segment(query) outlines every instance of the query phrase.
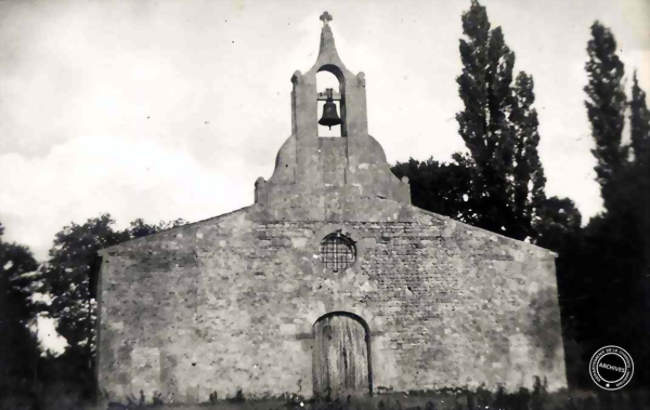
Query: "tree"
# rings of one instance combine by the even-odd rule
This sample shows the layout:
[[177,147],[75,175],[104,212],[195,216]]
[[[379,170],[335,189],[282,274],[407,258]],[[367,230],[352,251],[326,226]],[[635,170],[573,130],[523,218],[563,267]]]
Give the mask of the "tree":
[[[625,345],[635,359],[646,363],[650,358],[650,337],[648,331],[650,324],[647,313],[650,309],[650,263],[650,232],[648,223],[650,208],[650,170],[648,166],[649,117],[644,94],[634,74],[631,101],[627,101],[623,86],[624,66],[616,54],[616,42],[610,30],[597,21],[591,27],[591,38],[587,44],[588,60],[585,67],[590,81],[585,88],[587,98],[585,102],[596,148],[592,152],[597,162],[595,169],[605,207],[605,211],[590,220],[584,231],[581,273],[585,278],[583,289],[587,294],[586,300],[578,314],[584,325],[580,333],[588,352],[615,339],[621,345]],[[623,143],[625,111],[630,106],[630,144]],[[635,370],[635,378],[640,384],[650,381],[650,372],[642,366]],[[603,329],[602,322],[608,325]]]
[[650,113],[646,105],[646,93],[639,87],[636,70],[633,75],[632,97],[629,103],[630,109],[630,121],[631,143],[633,150],[635,161],[646,166],[650,158]]
[[38,343],[34,334],[29,331],[28,326],[35,317],[37,311],[40,306],[32,301],[31,297],[35,289],[38,276],[36,272],[38,265],[31,252],[27,247],[14,243],[7,243],[2,241],[3,227],[0,223],[0,398],[9,396],[9,393],[17,394],[29,391],[32,384],[39,355]]
[[588,43],[587,50],[589,58],[585,66],[589,80],[584,89],[588,97],[585,103],[596,147],[592,151],[597,161],[595,168],[597,180],[601,186],[601,193],[607,210],[611,207],[611,203],[616,200],[616,183],[627,158],[627,147],[621,144],[622,135],[626,105],[626,98],[623,87],[624,66],[616,53],[616,42],[611,31],[596,20],[591,27],[591,38]]
[[[544,190],[546,180],[537,149],[539,141],[537,112],[532,106],[535,99],[533,90],[534,84],[533,77],[523,72],[519,72],[515,82],[513,100],[510,116],[515,136],[513,182],[514,187],[513,200],[513,210],[516,220],[514,237],[523,238],[527,236],[538,240],[540,233],[536,228],[545,229],[544,224],[536,220],[540,215],[540,210],[546,205],[545,216],[550,218],[549,211],[555,208],[548,207]],[[572,200],[556,198],[550,203],[559,201],[567,205]],[[558,214],[553,217],[563,217]],[[578,212],[578,225],[580,221]],[[575,206],[571,206],[574,211]]]
[[400,178],[404,176],[408,177],[412,195],[412,202],[415,206],[451,217],[467,223],[473,223],[475,216],[469,199],[472,169],[471,158],[455,153],[451,163],[438,162],[432,158],[421,162],[410,157],[409,162],[397,163],[391,168],[394,174]]
[[510,191],[506,176],[509,172],[512,163],[513,145],[512,131],[507,123],[506,108],[510,103],[510,86],[514,61],[514,53],[505,45],[500,27],[490,30],[490,25],[485,8],[476,1],[472,1],[470,10],[462,15],[463,31],[467,38],[460,40],[460,53],[463,66],[462,74],[457,78],[460,96],[466,108],[456,116],[459,126],[459,131],[476,165],[472,189],[472,197],[481,202],[483,211],[478,224],[484,228],[499,232],[511,225],[512,215],[507,206]]
[[[628,104],[630,109],[630,144],[627,148],[632,154],[625,163],[615,189],[617,201],[613,201],[602,222],[606,231],[616,233],[605,237],[608,241],[599,238],[599,242],[605,242],[605,246],[613,247],[618,252],[607,265],[614,266],[622,283],[614,285],[625,295],[621,310],[629,315],[622,322],[622,331],[627,332],[631,340],[631,348],[642,363],[650,361],[650,316],[646,313],[650,312],[650,116],[646,103],[646,94],[640,87],[634,72],[630,100]],[[645,367],[636,374],[640,382],[650,383],[650,372]]]
[[582,217],[572,200],[567,198],[560,198],[554,196],[544,200],[538,212],[539,220],[536,228],[538,232],[538,239],[537,244],[543,247],[556,251],[566,248],[569,243],[575,242],[574,239],[580,233]]
[[631,165],[630,176],[625,180],[630,181],[636,185],[632,190],[636,196],[632,203],[636,205],[636,214],[638,215],[640,231],[646,233],[640,237],[643,259],[641,268],[650,274],[650,113],[646,105],[646,93],[640,88],[635,71],[633,76],[632,97],[629,103],[630,109],[630,122],[631,144],[634,156],[634,160]]
[[65,367],[76,369],[77,382],[86,389],[85,394],[94,393],[93,376],[96,348],[95,331],[97,314],[96,309],[98,275],[102,261],[97,251],[124,241],[145,236],[166,229],[184,224],[185,220],[179,219],[169,222],[161,222],[155,225],[147,224],[140,218],[132,221],[126,230],[116,230],[113,226],[115,222],[108,213],[95,218],[91,218],[81,225],[72,222],[55,235],[54,243],[49,252],[49,260],[44,269],[44,290],[50,293],[53,297],[49,310],[49,315],[57,320],[57,330],[67,341],[69,345],[64,354]]
[[188,223],[184,219],[180,218],[170,221],[161,221],[157,224],[151,224],[145,223],[142,218],[138,218],[131,222],[127,231],[130,239],[133,239],[153,234],[164,230],[169,229],[187,224]]
[[67,341],[69,345],[64,355],[77,366],[78,376],[85,381],[92,378],[95,351],[96,287],[101,260],[97,253],[99,249],[116,244],[129,238],[128,233],[113,230],[114,221],[107,213],[97,218],[88,219],[82,226],[72,222],[55,235],[54,244],[49,253],[49,259],[44,272],[45,288],[53,297],[49,310],[50,316],[57,320],[57,330]]
[[517,239],[536,238],[536,233],[533,227],[537,211],[544,199],[544,174],[537,151],[537,145],[539,141],[537,113],[532,106],[534,102],[533,81],[531,76],[523,72],[519,73],[513,86],[512,81],[515,56],[506,44],[500,26],[491,30],[485,8],[473,0],[470,9],[462,15],[463,31],[466,38],[460,40],[459,48],[463,67],[461,75],[457,79],[459,94],[466,108],[456,115],[461,135],[474,163],[471,187],[471,202],[475,204],[476,225]]

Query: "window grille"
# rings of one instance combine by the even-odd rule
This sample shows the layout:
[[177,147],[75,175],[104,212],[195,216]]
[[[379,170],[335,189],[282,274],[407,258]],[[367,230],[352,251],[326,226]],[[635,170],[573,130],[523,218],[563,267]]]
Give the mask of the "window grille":
[[335,272],[341,271],[347,268],[356,260],[356,248],[353,240],[344,235],[339,231],[327,235],[322,241],[320,247],[321,261],[325,266]]

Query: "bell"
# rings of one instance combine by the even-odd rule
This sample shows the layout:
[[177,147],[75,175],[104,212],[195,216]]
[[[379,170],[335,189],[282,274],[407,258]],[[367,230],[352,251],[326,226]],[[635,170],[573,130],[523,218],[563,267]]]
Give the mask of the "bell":
[[333,101],[332,97],[328,95],[328,97],[323,107],[323,113],[321,119],[317,122],[320,124],[326,126],[331,130],[331,126],[341,124],[341,120],[338,115],[336,105]]

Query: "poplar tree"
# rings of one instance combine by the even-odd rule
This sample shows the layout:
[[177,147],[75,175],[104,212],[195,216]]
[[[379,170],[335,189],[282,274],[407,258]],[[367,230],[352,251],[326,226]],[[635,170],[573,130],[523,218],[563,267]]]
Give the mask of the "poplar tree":
[[635,162],[641,163],[647,166],[650,154],[650,113],[646,105],[646,93],[639,87],[636,70],[633,75],[632,97],[629,103],[630,109],[630,119],[631,141]]
[[[646,313],[650,308],[650,255],[649,197],[650,187],[650,170],[648,166],[649,117],[644,94],[634,74],[631,101],[627,100],[624,89],[624,65],[616,54],[617,46],[612,32],[596,20],[591,27],[591,37],[587,44],[588,60],[585,67],[589,80],[585,90],[587,97],[585,102],[595,145],[592,151],[597,161],[595,169],[605,208],[604,212],[592,218],[584,231],[584,247],[581,268],[585,279],[583,286],[588,296],[578,314],[585,326],[581,336],[588,352],[598,346],[615,340],[621,345],[626,345],[633,356],[641,362],[649,362],[650,354],[647,348],[650,343],[650,319]],[[641,365],[635,372],[635,377],[641,385],[650,381],[650,372]],[[630,144],[623,143],[625,113],[630,108]],[[607,323],[607,329],[597,328],[601,323]]]
[[588,42],[587,51],[589,58],[585,66],[589,80],[584,90],[588,96],[585,102],[595,144],[592,152],[597,161],[595,168],[597,179],[601,187],[601,193],[606,209],[610,209],[616,199],[616,181],[625,165],[627,154],[627,147],[622,144],[622,135],[626,105],[626,98],[623,86],[624,66],[616,53],[617,44],[611,31],[597,21],[592,24],[591,29],[592,38]]
[[535,239],[536,233],[534,226],[537,211],[544,201],[545,178],[537,151],[537,145],[539,141],[537,113],[532,106],[534,102],[533,81],[531,76],[521,71],[513,85],[513,70],[515,55],[506,44],[500,27],[491,29],[485,8],[474,0],[469,10],[462,15],[462,25],[465,38],[461,39],[459,49],[463,67],[461,75],[457,79],[459,94],[464,104],[464,110],[456,115],[461,135],[474,163],[470,202],[474,203],[478,226],[518,239]]
[[459,131],[475,163],[475,176],[471,189],[472,198],[480,203],[481,210],[478,225],[496,232],[504,231],[512,222],[512,214],[507,207],[510,190],[505,176],[511,172],[514,140],[507,123],[506,108],[510,103],[510,86],[514,61],[514,55],[505,44],[500,27],[491,30],[486,11],[477,1],[473,1],[471,7],[462,17],[462,25],[466,39],[461,39],[459,48],[463,67],[462,73],[457,79],[460,96],[464,103],[466,109],[456,115],[459,126]]
[[[630,198],[635,207],[635,211],[639,245],[638,250],[639,275],[642,279],[641,284],[642,293],[641,300],[641,311],[646,312],[650,311],[650,113],[646,104],[646,93],[641,89],[635,72],[633,76],[632,95],[629,103],[630,109],[630,127],[631,145],[634,157],[628,179],[632,182]],[[647,319],[643,325],[645,329],[650,329],[650,318],[646,315]],[[645,335],[646,346],[650,345],[650,336]]]
[[527,236],[538,239],[540,229],[545,229],[539,226],[542,220],[539,216],[547,198],[544,191],[546,180],[537,149],[540,138],[538,131],[538,120],[537,113],[533,105],[535,99],[534,90],[534,82],[532,76],[522,71],[517,76],[515,82],[513,100],[510,116],[515,136],[513,182],[514,187],[513,210],[517,218],[516,230],[518,238]]

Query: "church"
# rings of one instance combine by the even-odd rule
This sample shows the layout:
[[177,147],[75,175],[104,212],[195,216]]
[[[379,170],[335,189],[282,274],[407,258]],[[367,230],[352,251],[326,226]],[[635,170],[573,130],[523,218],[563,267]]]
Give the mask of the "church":
[[[292,392],[307,397],[376,394],[447,387],[530,388],[535,376],[547,379],[549,391],[567,387],[555,269],[554,252],[484,230],[412,206],[408,181],[392,174],[381,144],[368,133],[365,74],[348,71],[338,54],[330,24],[331,16],[325,11],[317,61],[307,72],[296,71],[291,78],[291,134],[278,151],[274,172],[268,180],[261,177],[255,182],[255,204],[231,212],[103,249],[98,294],[99,305],[97,374],[99,391],[114,401],[142,394],[149,398],[156,394],[166,403],[201,403],[215,393],[219,398],[234,397],[239,390],[246,398],[273,397]],[[320,74],[332,75],[337,86],[321,88]]]

